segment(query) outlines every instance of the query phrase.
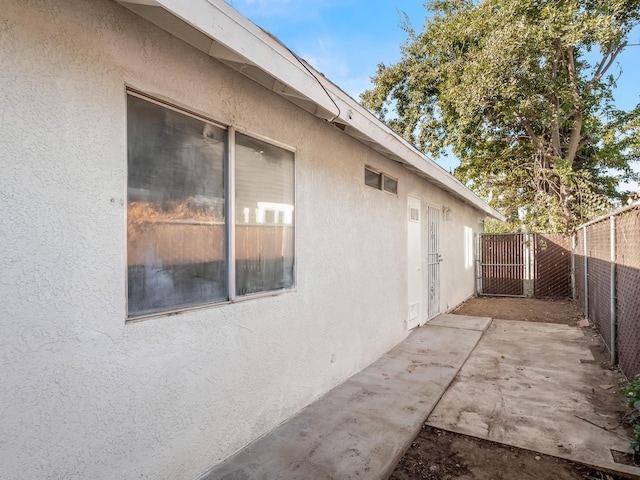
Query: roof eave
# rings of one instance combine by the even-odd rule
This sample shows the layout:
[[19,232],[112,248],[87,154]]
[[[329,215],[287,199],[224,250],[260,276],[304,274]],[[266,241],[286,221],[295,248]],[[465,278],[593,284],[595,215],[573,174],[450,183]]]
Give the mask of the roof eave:
[[345,133],[367,145],[388,158],[404,165],[413,172],[423,177],[489,216],[506,222],[505,217],[472,192],[435,162],[427,157],[383,123],[357,102],[292,52],[274,37],[255,25],[223,1],[216,0],[117,0],[122,5],[168,32],[278,94],[316,116],[325,120],[341,124]]

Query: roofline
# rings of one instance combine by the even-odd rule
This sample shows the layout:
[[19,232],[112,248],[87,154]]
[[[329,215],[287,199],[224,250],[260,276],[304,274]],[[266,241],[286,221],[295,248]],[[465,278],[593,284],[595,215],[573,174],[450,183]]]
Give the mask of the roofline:
[[261,29],[222,0],[116,0],[124,6],[165,30],[235,69],[322,119],[338,124],[345,133],[364,143],[388,158],[402,164],[414,173],[425,178],[491,217],[506,222],[506,217],[493,208],[435,162],[404,139],[323,75],[297,56],[272,35]]
[[492,207],[442,167],[394,131],[364,107],[323,76],[318,78],[333,97],[341,111],[338,117],[350,127],[366,135],[381,146],[388,150],[392,154],[386,156],[407,166],[414,167],[409,170],[417,169],[439,186],[484,212],[488,215],[502,221],[506,221],[506,217]]

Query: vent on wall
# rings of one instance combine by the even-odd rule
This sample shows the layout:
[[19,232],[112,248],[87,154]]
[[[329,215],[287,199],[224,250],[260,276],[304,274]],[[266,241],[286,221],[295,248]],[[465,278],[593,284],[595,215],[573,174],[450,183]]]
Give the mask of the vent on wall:
[[409,316],[410,314],[410,320],[412,320],[418,317],[419,313],[420,307],[418,302],[409,305],[410,309]]
[[420,213],[419,209],[410,207],[409,210],[410,210],[409,215],[409,220],[415,222],[419,222],[420,218],[419,217],[419,213]]

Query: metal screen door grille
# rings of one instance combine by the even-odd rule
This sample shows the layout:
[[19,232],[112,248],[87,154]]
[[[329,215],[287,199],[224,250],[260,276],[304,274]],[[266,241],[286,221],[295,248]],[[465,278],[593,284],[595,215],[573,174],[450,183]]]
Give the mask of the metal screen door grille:
[[480,258],[481,282],[479,286],[479,293],[486,295],[509,296],[525,296],[525,282],[528,257],[525,247],[527,234],[480,234]]
[[427,242],[427,294],[428,320],[440,313],[439,303],[440,269],[440,262],[439,221],[440,209],[428,205],[427,212],[427,227],[428,231]]

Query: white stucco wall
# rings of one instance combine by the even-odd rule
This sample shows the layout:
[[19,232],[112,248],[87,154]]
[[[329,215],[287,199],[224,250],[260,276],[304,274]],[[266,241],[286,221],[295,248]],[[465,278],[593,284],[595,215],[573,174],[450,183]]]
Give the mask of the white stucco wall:
[[[443,313],[452,309],[474,294],[475,282],[473,251],[473,245],[475,234],[483,231],[483,224],[484,214],[475,209],[433,185],[414,176],[407,176],[405,183],[407,194],[421,199],[422,207],[423,230],[422,235],[423,249],[426,253],[428,229],[426,223],[426,210],[429,205],[440,208],[440,248],[442,259],[440,266],[440,312]],[[423,255],[422,270],[424,274],[423,282],[427,282],[426,276],[427,266],[426,255]],[[450,219],[446,221],[443,211],[444,207],[448,207],[451,211]]]
[[[0,152],[0,374],[0,477],[51,479],[193,479],[380,356],[406,336],[406,194],[453,208],[455,221],[443,223],[442,310],[473,294],[473,270],[463,268],[463,226],[479,229],[478,213],[354,140],[146,22],[110,0],[4,1],[0,10],[0,115],[3,137]],[[125,89],[127,85],[183,106],[221,122],[297,147],[297,290],[291,293],[125,324],[126,182]],[[365,162],[399,178],[398,198],[363,185]]]

